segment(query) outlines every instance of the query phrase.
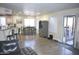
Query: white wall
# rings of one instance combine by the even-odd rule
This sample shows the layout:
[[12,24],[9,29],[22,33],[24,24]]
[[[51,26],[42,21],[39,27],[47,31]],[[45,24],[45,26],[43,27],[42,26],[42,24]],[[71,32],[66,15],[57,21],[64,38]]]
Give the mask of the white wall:
[[[56,17],[53,16],[49,18],[48,23],[48,36],[51,35],[55,36],[54,37],[53,39],[57,40],[56,39],[56,34],[55,34],[57,31],[57,21]],[[52,35],[52,33],[53,33],[53,34]]]
[[74,43],[76,44],[73,46],[79,49],[79,14],[77,14],[76,19],[77,19],[75,29],[76,27],[75,32],[75,38]]
[[[56,40],[58,40],[60,42],[64,41],[62,40],[63,38],[64,33],[63,26],[63,16],[70,15],[74,15],[78,16],[79,12],[79,8],[75,8],[77,9],[71,9],[58,12],[50,14],[51,18],[53,16],[56,18],[57,22],[57,32],[55,33],[56,35]],[[78,40],[79,42],[79,39],[75,39]],[[77,37],[76,34],[75,37]],[[77,22],[77,17],[76,20]],[[79,34],[78,32],[77,34]],[[78,22],[79,22],[79,21],[78,20]],[[78,26],[78,25],[77,24],[77,26]],[[79,31],[79,30],[78,29],[78,31]],[[53,34],[53,33],[52,32],[52,34]],[[78,38],[79,38],[79,37],[78,36]],[[75,43],[75,45],[76,45],[76,44]]]
[[39,18],[37,16],[35,21],[36,31],[37,36],[39,33]]

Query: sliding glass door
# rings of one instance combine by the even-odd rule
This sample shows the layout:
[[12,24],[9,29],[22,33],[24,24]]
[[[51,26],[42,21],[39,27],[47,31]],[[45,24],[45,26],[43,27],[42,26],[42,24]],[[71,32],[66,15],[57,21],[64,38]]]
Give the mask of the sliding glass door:
[[74,43],[74,37],[75,25],[75,16],[65,16],[64,19],[64,38],[63,39],[64,43],[68,44],[69,45],[73,45]]

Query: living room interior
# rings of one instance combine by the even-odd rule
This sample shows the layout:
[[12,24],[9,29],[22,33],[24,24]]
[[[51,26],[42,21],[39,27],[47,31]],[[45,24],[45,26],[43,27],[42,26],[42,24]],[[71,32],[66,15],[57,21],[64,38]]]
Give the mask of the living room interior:
[[78,37],[79,31],[79,27],[78,29],[79,21],[79,3],[0,3],[0,55],[79,55],[79,35]]

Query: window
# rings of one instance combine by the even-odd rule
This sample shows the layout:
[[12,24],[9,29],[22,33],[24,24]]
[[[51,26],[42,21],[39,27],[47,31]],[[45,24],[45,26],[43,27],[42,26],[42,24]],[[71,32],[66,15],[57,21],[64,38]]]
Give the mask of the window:
[[64,27],[68,26],[67,25],[66,22],[67,24],[67,17],[64,17]]
[[73,25],[73,17],[68,17],[68,26],[72,27]]
[[0,26],[6,26],[6,18],[1,16],[0,19]]
[[31,26],[29,27],[34,27],[35,25],[35,19],[24,19],[24,26],[26,27]]

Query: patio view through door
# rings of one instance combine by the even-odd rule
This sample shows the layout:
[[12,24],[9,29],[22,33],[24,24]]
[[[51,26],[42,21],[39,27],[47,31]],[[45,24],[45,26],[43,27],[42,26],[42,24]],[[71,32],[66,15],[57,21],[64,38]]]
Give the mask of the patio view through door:
[[64,19],[64,35],[63,39],[64,43],[65,43],[72,46],[74,45],[74,39],[75,27],[75,16],[65,16]]

